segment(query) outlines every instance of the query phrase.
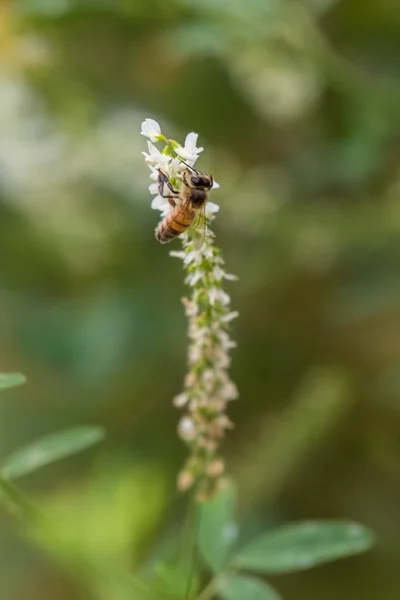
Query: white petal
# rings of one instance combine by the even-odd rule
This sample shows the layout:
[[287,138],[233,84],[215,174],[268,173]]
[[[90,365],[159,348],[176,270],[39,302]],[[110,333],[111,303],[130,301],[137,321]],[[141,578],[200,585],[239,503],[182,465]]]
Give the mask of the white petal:
[[176,407],[182,407],[188,402],[188,398],[187,394],[183,393],[181,393],[174,398],[173,403]]
[[211,214],[214,213],[218,212],[220,208],[219,205],[216,204],[211,202],[208,202],[206,206],[206,212]]
[[180,421],[178,427],[178,431],[182,439],[186,441],[192,441],[196,436],[196,428],[192,420],[188,417],[183,417]]
[[218,299],[219,297],[219,291],[217,288],[213,287],[209,288],[208,292],[210,304],[213,306]]
[[153,209],[160,210],[164,210],[166,204],[169,204],[163,198],[159,196],[155,196],[152,201],[151,204],[151,208]]
[[188,253],[187,253],[185,258],[184,260],[184,264],[187,265],[191,263],[196,257],[197,252],[193,250]]
[[225,400],[233,400],[238,398],[239,394],[238,390],[235,384],[234,383],[229,381],[223,388],[222,387],[221,394]]
[[165,169],[171,159],[170,157],[160,152],[151,142],[147,142],[148,146],[149,153],[142,153],[145,157],[146,162],[149,166],[153,166],[154,168],[161,167]]
[[226,280],[234,281],[238,280],[238,277],[236,275],[232,274],[225,273],[223,276]]
[[185,144],[184,146],[186,150],[191,152],[195,152],[197,151],[196,146],[198,138],[198,134],[194,132],[191,132],[186,136],[185,140]]
[[233,311],[221,317],[221,321],[222,321],[225,323],[229,322],[238,317],[239,316],[239,312],[237,311]]
[[171,257],[175,257],[183,260],[185,257],[185,252],[183,251],[170,251],[170,253],[169,253]]
[[159,209],[161,213],[161,217],[165,217],[166,216],[170,213],[172,209],[171,205],[167,202]]
[[197,158],[197,154],[196,154],[191,151],[184,148],[180,146],[178,146],[175,150],[176,154],[182,158],[192,166],[193,166],[193,164]]
[[141,134],[148,138],[154,142],[159,141],[159,137],[161,133],[161,128],[157,121],[147,118],[141,123]]
[[213,276],[216,281],[221,281],[224,276],[224,272],[218,265],[216,266],[215,266],[212,272]]
[[150,170],[151,168],[151,172],[150,179],[151,179],[155,181],[158,181],[159,174],[156,168],[150,165],[149,166]]
[[176,147],[176,153],[183,158],[189,162],[192,166],[197,159],[199,154],[204,150],[204,148],[196,146],[198,137],[198,133],[192,132],[186,136],[185,143],[184,147],[180,146]]
[[149,192],[153,195],[158,194],[158,184],[156,183],[152,183],[149,187]]
[[157,156],[157,157],[162,154],[161,153],[158,148],[156,148],[149,140],[147,143],[150,156]]
[[222,304],[226,306],[227,305],[230,303],[230,296],[222,290],[220,290],[219,299]]
[[201,270],[197,270],[193,273],[192,273],[185,278],[185,283],[191,286],[195,286],[198,281],[200,281],[204,274]]
[[216,189],[220,188],[220,185],[215,181],[213,181],[213,184],[212,189]]

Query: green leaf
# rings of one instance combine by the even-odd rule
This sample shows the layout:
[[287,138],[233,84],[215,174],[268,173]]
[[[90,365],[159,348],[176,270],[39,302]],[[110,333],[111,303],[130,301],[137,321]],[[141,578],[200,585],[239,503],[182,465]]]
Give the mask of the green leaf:
[[3,477],[14,478],[30,473],[48,464],[81,451],[97,443],[103,439],[105,435],[103,428],[96,426],[81,426],[75,428],[47,435],[16,451],[4,460],[1,472]]
[[211,499],[203,503],[200,507],[200,519],[199,536],[198,541],[200,550],[208,566],[215,572],[219,572],[226,562],[227,557],[237,537],[238,529],[237,525],[234,519],[234,515],[236,503],[236,489],[233,484],[229,483]]
[[341,521],[307,521],[299,523],[287,525],[261,536],[248,544],[234,557],[234,566],[264,573],[282,573],[303,570],[324,563],[344,557],[360,553],[370,548],[374,542],[374,535],[370,530],[358,523]]
[[218,580],[217,590],[219,596],[225,600],[279,600],[280,596],[277,591],[265,582],[255,577],[249,576],[230,574],[229,573]]
[[25,376],[19,373],[0,373],[0,391],[21,385],[27,382]]

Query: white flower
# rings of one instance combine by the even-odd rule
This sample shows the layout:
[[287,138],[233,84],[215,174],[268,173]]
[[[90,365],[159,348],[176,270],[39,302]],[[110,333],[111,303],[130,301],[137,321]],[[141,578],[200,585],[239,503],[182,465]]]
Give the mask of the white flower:
[[198,137],[198,133],[191,132],[186,136],[185,143],[184,147],[178,145],[175,151],[181,157],[192,166],[193,166],[197,159],[199,155],[204,149],[203,147],[196,147]]
[[[219,447],[225,431],[233,425],[225,413],[228,401],[237,398],[239,392],[227,373],[231,360],[229,355],[230,349],[236,346],[228,334],[229,322],[238,317],[238,312],[230,310],[230,297],[222,288],[223,279],[236,279],[233,275],[227,274],[224,269],[224,261],[214,244],[215,234],[207,227],[204,243],[200,249],[195,249],[190,237],[190,232],[182,234],[183,250],[170,252],[171,256],[181,258],[185,272],[185,283],[191,288],[190,297],[182,299],[188,322],[188,336],[189,340],[188,357],[189,370],[184,380],[184,391],[173,399],[174,405],[187,411],[178,424],[178,435],[189,445],[191,454],[178,480],[180,489],[185,491],[197,481],[205,496],[211,491],[224,470],[224,463],[220,456]],[[151,204],[152,208],[161,211],[162,217],[172,210],[168,201],[159,194],[159,169],[167,176],[176,191],[182,188],[182,171],[188,167],[182,161],[193,167],[203,148],[197,146],[198,135],[193,132],[187,135],[184,146],[168,140],[162,135],[158,123],[147,118],[142,125],[142,134],[150,138],[147,153],[143,153],[150,169],[152,182],[148,189],[154,197]],[[210,222],[220,206],[207,201],[206,212]],[[163,153],[150,142],[163,140],[166,145]],[[218,183],[214,182],[213,188],[219,188]],[[177,196],[175,202],[182,202]],[[169,193],[165,184],[165,194]]]
[[158,173],[157,169],[160,168],[164,170],[164,171],[168,170],[168,165],[171,161],[171,157],[159,151],[151,142],[147,142],[148,146],[148,153],[142,151],[142,155],[145,156],[146,163],[148,164],[152,171],[153,178],[156,179],[158,178]]
[[239,278],[236,275],[232,274],[230,274],[224,273],[223,278],[224,276],[224,279],[232,281],[235,281]]
[[230,302],[230,296],[223,291],[222,289],[214,287],[210,287],[208,291],[209,298],[211,305],[215,305],[217,303],[215,302],[219,302],[223,305],[228,305]]
[[146,118],[141,125],[141,135],[149,138],[153,142],[161,141],[165,138],[162,135],[160,126],[158,122],[150,118]]
[[234,348],[236,347],[236,343],[230,339],[229,335],[224,331],[219,331],[218,336],[222,346],[222,348],[227,349]]
[[229,381],[229,382],[225,384],[221,391],[221,395],[224,399],[228,400],[232,400],[237,399],[239,395],[238,390],[236,386],[233,382]]
[[151,208],[162,212],[168,214],[171,208],[167,200],[157,195],[153,199],[151,204]]
[[196,427],[192,420],[188,417],[183,417],[180,421],[178,426],[178,430],[181,437],[186,441],[192,441],[196,437],[197,431]]
[[233,311],[221,317],[221,320],[225,323],[227,323],[235,319],[239,316],[239,312],[237,311]]
[[176,407],[183,407],[188,402],[188,398],[187,394],[183,393],[181,393],[174,398],[173,402]]
[[212,214],[218,212],[220,208],[219,205],[216,204],[208,201],[206,207],[206,214]]
[[196,270],[195,272],[188,275],[185,279],[185,283],[193,287],[204,277],[205,273],[201,270]]
[[185,258],[185,252],[183,251],[170,251],[170,256],[173,257],[178,258],[182,260]]
[[197,255],[197,251],[193,250],[189,252],[188,252],[185,257],[183,263],[184,261],[184,265],[187,266],[192,262],[194,261]]

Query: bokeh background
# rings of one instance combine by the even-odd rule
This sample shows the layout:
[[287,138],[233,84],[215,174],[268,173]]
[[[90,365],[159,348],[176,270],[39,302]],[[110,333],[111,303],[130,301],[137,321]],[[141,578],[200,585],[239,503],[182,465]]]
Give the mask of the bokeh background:
[[[236,426],[224,445],[230,472],[239,484],[239,512],[245,531],[256,531],[270,524],[311,517],[348,517],[369,525],[378,535],[378,546],[368,554],[297,575],[272,580],[287,600],[353,598],[394,600],[400,597],[400,162],[400,13],[398,0],[73,0],[3,0],[0,5],[0,371],[21,371],[29,378],[27,386],[1,394],[1,456],[42,434],[78,424],[97,423],[106,426],[108,438],[100,447],[20,480],[22,487],[70,527],[72,540],[90,558],[132,569],[144,564],[171,529],[180,525],[185,503],[175,491],[175,478],[187,452],[175,434],[178,415],[170,401],[180,390],[185,371],[186,335],[180,299],[184,292],[181,264],[152,238],[159,214],[150,209],[148,170],[140,153],[147,148],[139,126],[144,117],[156,118],[171,138],[182,140],[188,131],[196,130],[205,149],[198,165],[213,172],[221,187],[212,198],[222,206],[214,226],[230,272],[238,274],[239,282],[228,284],[233,307],[241,312],[231,331],[238,344],[231,371],[242,395],[230,408]],[[73,600],[87,597],[76,581],[20,535],[11,518],[0,516],[0,600]]]

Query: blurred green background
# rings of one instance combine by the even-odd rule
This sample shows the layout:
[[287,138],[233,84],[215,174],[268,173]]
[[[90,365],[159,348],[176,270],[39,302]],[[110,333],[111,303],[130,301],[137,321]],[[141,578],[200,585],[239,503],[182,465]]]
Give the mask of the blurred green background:
[[[180,298],[184,293],[181,265],[152,236],[159,214],[150,209],[148,170],[140,153],[147,148],[139,126],[146,116],[159,121],[165,134],[180,140],[193,129],[205,150],[198,167],[212,172],[221,187],[211,198],[222,206],[214,227],[229,270],[239,276],[238,283],[228,283],[233,308],[241,311],[231,333],[238,342],[231,373],[240,390],[240,400],[230,406],[235,428],[224,445],[230,472],[239,483],[239,509],[245,532],[254,532],[270,524],[311,517],[355,518],[377,532],[378,547],[364,556],[272,581],[288,600],[353,598],[394,600],[400,598],[400,278],[400,13],[398,0],[167,0],[4,0],[0,5],[0,347],[1,371],[25,372],[29,384],[1,395],[1,456],[42,434],[78,424],[97,423],[107,428],[107,441],[95,449],[21,480],[22,486],[70,528],[72,544],[97,561],[133,569],[152,557],[155,545],[182,521],[185,503],[175,491],[175,478],[187,452],[176,436],[177,413],[170,401],[180,390],[185,371],[186,333]],[[19,535],[11,518],[0,516],[0,600],[73,600],[87,597],[75,580]]]

